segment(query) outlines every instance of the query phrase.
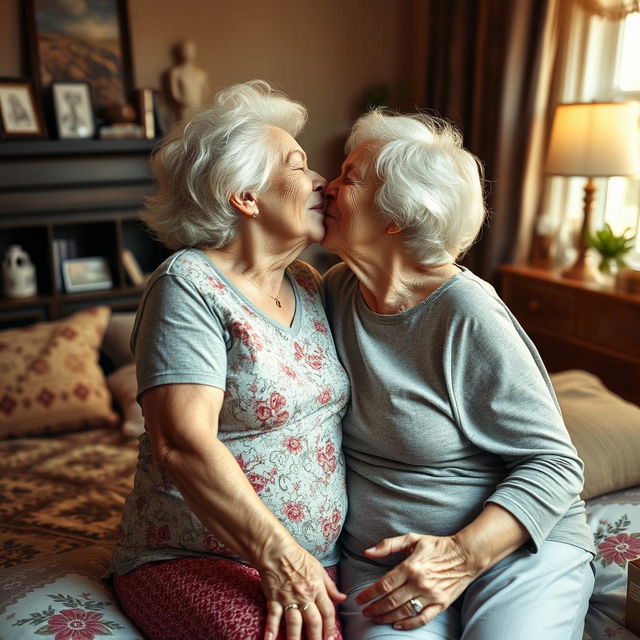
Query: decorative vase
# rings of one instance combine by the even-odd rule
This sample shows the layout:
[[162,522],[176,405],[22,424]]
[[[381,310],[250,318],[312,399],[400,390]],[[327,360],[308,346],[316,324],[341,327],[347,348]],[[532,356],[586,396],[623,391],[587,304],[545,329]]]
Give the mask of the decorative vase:
[[19,298],[28,297],[36,295],[37,291],[35,267],[30,258],[29,254],[19,245],[10,245],[5,255],[3,262],[3,276],[4,292],[7,298]]
[[605,257],[601,257],[598,267],[600,273],[606,276],[613,276],[617,273],[618,269],[618,261],[614,258]]

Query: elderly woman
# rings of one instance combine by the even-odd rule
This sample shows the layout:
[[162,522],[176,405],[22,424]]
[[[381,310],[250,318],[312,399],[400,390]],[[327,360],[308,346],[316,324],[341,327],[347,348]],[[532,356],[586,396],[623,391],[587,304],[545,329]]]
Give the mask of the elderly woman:
[[352,383],[352,403],[343,422],[349,509],[344,531],[341,585],[349,597],[342,606],[346,639],[402,638],[579,640],[593,583],[591,538],[579,494],[583,484],[582,465],[567,434],[547,373],[534,346],[491,286],[455,262],[479,233],[484,217],[480,170],[476,159],[461,146],[460,135],[449,125],[429,117],[390,115],[377,111],[361,117],[351,131],[341,175],[329,184],[324,246],[344,259],[326,275],[327,309],[338,352]]
[[121,536],[113,556],[114,588],[125,611],[148,639],[276,639],[283,621],[288,640],[299,640],[303,629],[310,640],[340,638],[334,603],[344,599],[330,577],[338,560],[336,544],[346,510],[343,460],[341,456],[341,421],[349,395],[348,379],[337,358],[319,292],[319,277],[308,265],[294,261],[301,251],[324,236],[324,179],[308,168],[306,154],[295,139],[306,119],[306,109],[258,80],[221,91],[212,106],[169,134],[152,159],[159,192],[148,202],[143,218],[164,244],[177,251],[157,269],[148,282],[132,334],[146,433],[140,438],[140,456],[134,487],[125,505]]

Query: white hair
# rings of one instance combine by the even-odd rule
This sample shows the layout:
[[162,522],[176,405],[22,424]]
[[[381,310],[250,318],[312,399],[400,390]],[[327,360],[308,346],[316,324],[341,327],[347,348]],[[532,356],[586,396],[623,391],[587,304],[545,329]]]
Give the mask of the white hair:
[[178,123],[169,131],[152,157],[152,170],[158,186],[157,194],[146,199],[141,218],[170,250],[192,246],[224,247],[234,238],[240,214],[230,203],[231,194],[244,192],[261,193],[269,187],[269,177],[279,156],[269,136],[269,127],[280,127],[296,138],[306,122],[307,112],[304,106],[291,100],[264,81],[254,80],[224,89],[217,93],[211,106],[198,113],[190,121]]
[[480,161],[462,146],[462,137],[455,127],[444,120],[423,114],[404,115],[387,112],[383,109],[376,109],[360,117],[353,126],[346,144],[347,155],[366,141],[375,145],[374,167],[381,182],[374,202],[386,220],[403,230],[405,245],[413,258],[426,265],[440,264],[454,261],[472,245],[483,224],[485,213],[482,186],[483,171]]

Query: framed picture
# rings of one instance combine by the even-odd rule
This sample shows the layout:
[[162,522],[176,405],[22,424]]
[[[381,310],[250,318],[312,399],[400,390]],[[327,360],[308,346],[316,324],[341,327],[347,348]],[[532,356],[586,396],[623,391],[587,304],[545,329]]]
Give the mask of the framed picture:
[[56,83],[51,84],[58,138],[90,138],[94,136],[95,130],[94,116],[91,98],[91,92],[89,84],[83,82],[67,83]]
[[130,51],[125,0],[85,0],[71,2],[67,0],[27,0],[27,23],[32,69],[32,73],[39,78],[40,86],[48,89],[53,82],[86,82],[90,84],[96,109],[100,114],[105,108],[125,105],[131,88]]
[[28,80],[16,79],[0,79],[0,131],[4,137],[42,137],[46,135],[39,107],[36,101],[32,84]]
[[103,257],[89,257],[87,258],[74,258],[64,260],[62,264],[62,272],[65,291],[70,293],[92,291],[112,288],[113,284],[107,259]]
[[121,254],[121,259],[126,273],[131,282],[135,286],[143,286],[146,282],[148,278],[143,272],[135,256],[132,251],[128,249],[124,249]]

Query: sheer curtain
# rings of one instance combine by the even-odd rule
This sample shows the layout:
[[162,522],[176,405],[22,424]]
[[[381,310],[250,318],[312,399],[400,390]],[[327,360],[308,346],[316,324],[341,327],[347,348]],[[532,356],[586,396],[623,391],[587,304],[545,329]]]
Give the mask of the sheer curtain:
[[[640,59],[640,13],[627,13],[640,8],[637,0],[576,0],[566,17],[566,36],[559,51],[556,95],[550,106],[563,102],[620,101],[629,99],[640,100],[640,71],[637,64]],[[543,182],[541,204],[535,227],[538,233],[555,237],[553,262],[562,268],[572,262],[574,241],[582,219],[584,178],[547,177]],[[629,227],[636,231],[636,252],[640,254],[640,238],[637,232],[640,219],[640,181],[626,178],[599,178],[595,207],[594,226],[599,229],[607,221],[618,233]],[[523,238],[522,247],[527,243]]]
[[487,201],[490,216],[481,238],[465,257],[464,263],[481,276],[493,280],[499,263],[511,261],[526,250],[517,241],[528,242],[537,207],[547,123],[547,107],[554,84],[553,67],[562,33],[563,0],[475,0],[429,0],[427,35],[428,42],[425,105],[451,120],[462,129],[466,146],[483,161],[488,188]]
[[[640,21],[637,37],[628,37],[632,53],[621,54],[622,19],[611,19],[635,10],[640,0],[428,0],[425,106],[455,122],[463,130],[465,145],[484,162],[490,216],[480,239],[463,260],[467,266],[486,279],[495,280],[497,267],[503,262],[526,261],[534,231],[557,236],[558,258],[569,263],[573,257],[567,249],[572,245],[582,213],[584,178],[547,178],[544,174],[544,161],[555,105],[560,102],[640,98],[640,75],[636,92],[621,89],[619,68],[625,56],[632,74],[640,70]],[[595,220],[598,227],[607,219],[616,228],[638,225],[639,181],[613,178],[600,181]],[[640,19],[640,14],[633,13],[626,20]]]

